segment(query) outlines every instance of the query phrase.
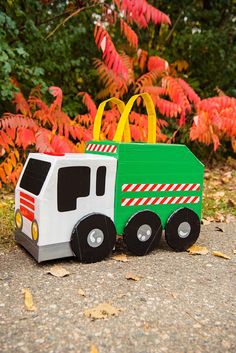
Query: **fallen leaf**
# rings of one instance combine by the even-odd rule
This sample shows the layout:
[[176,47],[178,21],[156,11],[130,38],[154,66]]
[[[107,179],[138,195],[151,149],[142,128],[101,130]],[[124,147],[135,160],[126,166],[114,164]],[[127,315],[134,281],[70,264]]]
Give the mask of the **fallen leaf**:
[[205,246],[195,245],[195,244],[193,245],[189,248],[187,250],[190,256],[191,255],[204,255],[208,254],[209,251],[208,250]]
[[224,196],[225,196],[225,192],[223,191],[219,191],[217,192],[213,195],[217,198],[220,198]]
[[93,320],[106,318],[110,316],[117,316],[121,310],[122,309],[118,309],[107,303],[103,303],[93,308],[87,309],[84,311],[84,315],[87,317],[92,319]]
[[66,269],[61,266],[57,265],[55,265],[51,267],[46,273],[50,274],[56,277],[64,277],[70,275],[70,272],[66,270]]
[[233,250],[233,253],[236,254],[236,250]]
[[24,295],[24,300],[25,306],[28,311],[36,311],[37,309],[33,304],[33,298],[31,292],[28,288],[24,288],[23,290],[22,288],[22,292]]
[[111,259],[122,262],[127,262],[129,261],[126,254],[117,254],[119,255],[115,255],[111,257]]
[[209,225],[210,223],[210,221],[208,219],[202,218],[201,223],[204,225]]
[[236,207],[236,203],[231,199],[228,199],[227,206],[229,208],[235,208]]
[[84,290],[80,288],[78,290],[78,294],[85,297],[86,296]]
[[218,226],[217,227],[216,225],[215,230],[220,232],[224,232],[223,228],[222,228]]
[[146,331],[150,330],[151,326],[149,322],[144,322],[143,329],[144,327],[144,331]]
[[226,222],[228,224],[232,222],[235,222],[236,221],[236,217],[234,215],[228,214],[226,217],[225,223]]
[[91,353],[99,353],[97,347],[95,345],[91,345],[90,352]]
[[218,222],[224,222],[225,219],[224,214],[223,216],[220,212],[216,212],[215,215],[215,221]]
[[125,278],[128,280],[139,281],[140,279],[140,277],[136,275],[129,273],[127,274],[126,274]]
[[226,259],[231,259],[229,256],[219,251],[214,251],[211,253],[215,256],[220,257]]

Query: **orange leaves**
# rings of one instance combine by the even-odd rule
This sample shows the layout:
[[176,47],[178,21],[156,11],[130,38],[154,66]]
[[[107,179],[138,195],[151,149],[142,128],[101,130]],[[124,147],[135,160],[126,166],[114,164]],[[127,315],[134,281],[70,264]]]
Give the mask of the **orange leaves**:
[[107,65],[108,69],[110,69],[114,72],[123,76],[126,80],[128,76],[128,71],[124,64],[113,43],[108,32],[104,29],[102,25],[96,25],[94,32],[95,41],[97,45],[98,49],[101,49],[103,53],[103,59]]
[[138,45],[138,39],[137,35],[127,23],[121,19],[120,20],[120,29],[122,34],[126,37],[128,41],[131,46],[137,49]]
[[82,92],[78,93],[78,95],[82,95],[83,97],[83,102],[86,106],[88,110],[92,117],[93,118],[95,117],[97,110],[96,106],[94,102],[89,94],[85,92]]
[[194,123],[190,131],[190,138],[193,140],[197,140],[208,145],[211,143],[213,143],[215,151],[219,146],[220,142],[220,137],[225,135],[233,139],[236,135],[236,99],[225,96],[219,96],[221,97],[216,97],[205,99],[199,102],[197,106],[197,115],[194,119]]

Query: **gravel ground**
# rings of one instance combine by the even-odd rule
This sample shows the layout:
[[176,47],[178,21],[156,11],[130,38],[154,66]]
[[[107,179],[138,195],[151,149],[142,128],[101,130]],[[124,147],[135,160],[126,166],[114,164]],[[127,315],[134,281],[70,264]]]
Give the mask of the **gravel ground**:
[[[98,353],[145,353],[174,352],[179,353],[216,352],[236,352],[236,337],[235,300],[236,296],[235,273],[236,256],[232,251],[236,249],[235,224],[212,224],[203,226],[198,244],[207,246],[210,252],[206,255],[190,255],[186,253],[176,253],[171,251],[163,241],[159,249],[144,257],[128,257],[129,262],[120,262],[110,259],[94,264],[80,264],[71,259],[49,262],[39,265],[22,249],[17,247],[9,253],[0,252],[0,353],[42,352],[53,353],[96,353],[95,345]],[[94,321],[84,316],[84,310],[95,306],[101,303],[109,303],[122,310],[118,315]],[[22,288],[30,288],[37,311],[27,311],[24,304]],[[57,278],[46,273],[51,266],[56,264],[60,265],[70,272],[69,277]],[[211,255],[212,250],[219,250],[229,255],[231,259],[227,260]],[[135,281],[125,279],[128,272],[141,278]],[[80,294],[80,289],[84,289],[85,297]],[[218,225],[223,231],[216,230]]]

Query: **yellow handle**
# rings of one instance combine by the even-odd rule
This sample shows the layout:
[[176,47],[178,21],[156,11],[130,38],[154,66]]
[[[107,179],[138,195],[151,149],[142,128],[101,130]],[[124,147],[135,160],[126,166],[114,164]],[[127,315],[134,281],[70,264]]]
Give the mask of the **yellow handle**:
[[[93,134],[93,139],[97,141],[99,141],[100,136],[101,124],[103,114],[106,103],[110,102],[115,103],[118,107],[120,114],[122,114],[125,108],[125,106],[124,102],[117,98],[113,97],[111,98],[106,100],[101,103],[98,108],[94,123]],[[121,139],[123,135],[124,132],[124,141],[126,142],[130,142],[131,140],[130,130],[129,123],[130,122],[126,121],[123,128],[122,133]]]
[[150,143],[156,143],[156,113],[153,101],[151,97],[148,93],[144,92],[145,93],[138,94],[131,97],[125,107],[119,121],[113,141],[121,142],[122,137],[126,127],[128,123],[128,117],[131,110],[135,101],[138,97],[142,97],[146,105],[146,109],[148,114],[148,137],[147,142]]

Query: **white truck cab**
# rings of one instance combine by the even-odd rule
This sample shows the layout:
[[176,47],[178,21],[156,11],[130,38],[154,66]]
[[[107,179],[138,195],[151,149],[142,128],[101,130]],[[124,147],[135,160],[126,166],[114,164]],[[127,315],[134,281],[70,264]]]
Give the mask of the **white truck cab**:
[[[22,245],[35,257],[38,262],[65,257],[74,256],[71,246],[70,241],[73,229],[76,229],[76,224],[89,215],[97,214],[101,214],[111,220],[114,221],[114,201],[115,183],[117,160],[113,157],[103,155],[66,153],[59,155],[55,155],[36,153],[30,153],[15,190],[15,217],[17,229],[16,234],[16,241]],[[88,242],[95,247],[100,245],[103,240],[98,232],[91,232]]]

